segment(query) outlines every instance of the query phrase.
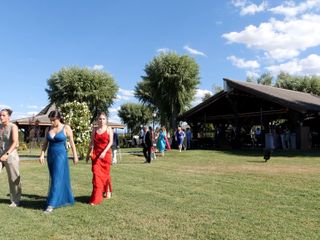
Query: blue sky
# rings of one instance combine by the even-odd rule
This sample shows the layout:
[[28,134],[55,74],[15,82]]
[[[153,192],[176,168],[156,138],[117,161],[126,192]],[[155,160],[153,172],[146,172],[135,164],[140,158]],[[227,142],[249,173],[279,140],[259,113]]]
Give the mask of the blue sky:
[[179,54],[187,54],[199,64],[201,80],[194,104],[199,102],[204,93],[213,91],[215,86],[222,87],[224,77],[244,81],[248,75],[256,77],[268,71],[276,75],[282,70],[292,74],[303,75],[320,75],[320,0],[283,1],[269,0],[262,1],[234,0],[217,1],[209,0],[163,0],[159,1],[145,0],[128,1],[89,0],[31,0],[25,1],[12,0],[0,2],[0,34],[1,38],[0,51],[0,108],[9,107],[14,110],[13,119],[34,115],[49,103],[46,91],[47,81],[51,74],[58,71],[63,67],[77,66],[99,69],[112,75],[120,88],[117,99],[110,109],[110,121],[119,121],[116,114],[120,104],[135,101],[132,90],[143,74],[145,65],[162,51],[173,51]]

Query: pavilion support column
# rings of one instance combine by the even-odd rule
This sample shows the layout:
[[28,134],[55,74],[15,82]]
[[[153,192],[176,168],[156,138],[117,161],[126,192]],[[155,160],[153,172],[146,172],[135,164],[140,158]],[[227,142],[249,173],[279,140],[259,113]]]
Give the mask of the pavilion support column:
[[237,108],[237,103],[231,99],[232,98],[228,95],[227,94],[226,99],[227,99],[230,106],[232,110],[233,114],[233,118],[232,125],[234,129],[234,137],[232,141],[232,148],[238,148],[241,146],[240,137],[240,132],[241,128],[240,124],[239,115]]

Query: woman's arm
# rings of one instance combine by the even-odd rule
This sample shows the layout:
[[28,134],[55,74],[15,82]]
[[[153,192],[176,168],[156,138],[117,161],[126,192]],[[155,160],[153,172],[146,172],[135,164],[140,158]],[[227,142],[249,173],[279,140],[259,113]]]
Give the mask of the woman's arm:
[[90,158],[91,157],[92,157],[93,150],[94,146],[94,140],[93,142],[95,132],[96,130],[94,127],[91,133],[91,135],[89,147],[86,158],[86,160],[87,164]]
[[18,146],[19,145],[18,134],[18,127],[15,125],[14,124],[11,130],[12,143],[11,144],[6,150],[2,156],[1,155],[0,161],[7,161],[8,158],[11,152],[15,150]]
[[109,137],[109,142],[105,149],[104,150],[99,157],[99,158],[103,159],[105,156],[105,155],[108,151],[112,145],[113,143],[113,131],[111,127],[108,127],[107,130]]
[[50,128],[46,128],[45,132],[45,136],[41,149],[41,151],[39,159],[40,164],[43,164],[44,162],[44,158],[45,152],[47,148],[48,143],[47,136],[49,129]]
[[69,125],[65,125],[65,128],[66,134],[69,140],[70,145],[73,155],[73,162],[75,166],[78,162],[78,157],[76,149],[73,138],[73,134],[72,130]]

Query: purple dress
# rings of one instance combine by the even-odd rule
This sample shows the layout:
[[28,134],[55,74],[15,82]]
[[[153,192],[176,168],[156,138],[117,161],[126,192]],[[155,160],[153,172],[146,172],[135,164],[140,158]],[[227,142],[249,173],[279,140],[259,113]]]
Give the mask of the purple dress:
[[178,145],[182,145],[185,135],[183,131],[176,131],[176,135],[177,143]]

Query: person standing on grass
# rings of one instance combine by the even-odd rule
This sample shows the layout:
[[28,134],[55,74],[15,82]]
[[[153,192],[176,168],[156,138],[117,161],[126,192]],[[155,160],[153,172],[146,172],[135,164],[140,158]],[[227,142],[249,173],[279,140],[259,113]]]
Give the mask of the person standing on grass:
[[147,130],[149,129],[145,126],[143,129],[143,135],[142,139],[143,153],[145,158],[145,162],[143,163],[151,163],[151,149],[153,145],[152,141],[152,137],[150,131]]
[[191,149],[191,145],[192,133],[189,127],[188,129],[187,127],[186,132],[186,141],[187,141],[186,145],[186,149],[190,150]]
[[113,133],[112,128],[107,125],[107,117],[106,113],[102,112],[98,115],[98,127],[93,129],[91,139],[89,151],[86,159],[87,163],[91,157],[93,178],[92,180],[93,188],[89,203],[92,206],[100,204],[103,200],[103,197],[106,197],[107,199],[111,198],[112,192],[112,188],[110,172],[112,157]]
[[156,158],[156,147],[155,138],[155,134],[152,127],[150,125],[149,127],[149,131],[151,134],[152,143],[151,152],[151,157],[150,155],[151,160],[155,160]]
[[164,128],[160,129],[159,134],[157,141],[157,148],[161,154],[161,156],[164,156],[164,153],[166,145],[165,136],[165,131],[164,133],[163,129]]
[[112,164],[117,164],[117,151],[119,148],[119,139],[118,135],[116,131],[113,131],[113,137],[112,152]]
[[52,126],[46,129],[45,138],[39,159],[40,163],[44,165],[44,158],[45,152],[48,146],[47,159],[48,167],[50,176],[49,189],[47,200],[47,205],[45,213],[51,213],[55,207],[56,208],[74,204],[74,197],[72,191],[70,180],[69,165],[67,150],[67,137],[73,154],[73,162],[75,166],[78,162],[78,158],[73,138],[73,133],[71,128],[67,125],[63,124],[63,119],[61,113],[57,110],[52,110],[48,116],[51,122]]
[[14,124],[10,122],[10,117],[13,111],[9,109],[2,109],[0,113],[1,124],[0,125],[0,172],[3,166],[6,168],[8,178],[10,193],[10,199],[11,203],[10,203],[9,207],[15,207],[19,206],[21,197],[21,186],[19,168],[19,156],[17,150],[19,142],[18,135],[18,127]]
[[179,126],[175,134],[175,139],[177,143],[179,151],[181,152],[183,146],[183,142],[184,140],[185,134],[181,127]]

